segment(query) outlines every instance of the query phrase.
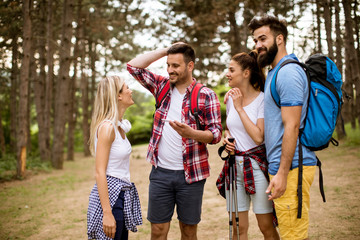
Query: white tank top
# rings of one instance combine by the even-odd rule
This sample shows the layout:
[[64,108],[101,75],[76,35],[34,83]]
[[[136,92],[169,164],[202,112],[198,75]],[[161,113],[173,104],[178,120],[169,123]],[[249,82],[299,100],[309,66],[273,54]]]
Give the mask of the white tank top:
[[[129,165],[132,148],[130,143],[125,134],[125,139],[123,139],[120,133],[113,123],[109,120],[104,120],[99,126],[105,121],[109,122],[114,126],[115,134],[115,138],[111,146],[108,163],[106,171],[106,175],[112,176],[120,179],[127,182],[130,182],[130,172]],[[98,139],[97,140],[97,133],[95,136],[95,152],[96,148]]]

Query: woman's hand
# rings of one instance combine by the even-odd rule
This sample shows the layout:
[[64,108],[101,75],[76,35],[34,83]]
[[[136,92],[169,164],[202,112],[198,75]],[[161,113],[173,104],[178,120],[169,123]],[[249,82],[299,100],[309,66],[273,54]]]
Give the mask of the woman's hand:
[[104,232],[108,237],[113,238],[115,237],[116,227],[116,222],[112,213],[113,212],[104,212],[103,219],[103,228]]
[[230,92],[228,92],[231,97],[233,101],[234,107],[238,112],[243,111],[243,96],[239,88],[233,88],[228,91]]
[[235,151],[235,139],[234,142],[230,142],[228,139],[232,137],[230,136],[226,136],[228,137],[224,138],[223,144],[225,145],[225,150],[229,153],[233,151]]

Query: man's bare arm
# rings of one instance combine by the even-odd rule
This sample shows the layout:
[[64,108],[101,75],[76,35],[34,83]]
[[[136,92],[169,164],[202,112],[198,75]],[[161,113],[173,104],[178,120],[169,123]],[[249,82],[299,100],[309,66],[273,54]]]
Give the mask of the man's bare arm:
[[279,169],[277,173],[272,179],[266,191],[269,194],[271,190],[273,191],[269,197],[269,201],[280,197],[285,193],[287,182],[287,178],[292,162],[293,157],[296,149],[297,140],[299,132],[301,114],[302,106],[294,106],[292,107],[282,107],[281,110],[282,118],[284,126],[284,133],[282,141],[282,148],[281,153],[280,164]]
[[163,49],[159,49],[143,54],[142,54],[129,61],[128,64],[134,67],[139,68],[145,68],[149,66],[150,64],[167,55],[167,52],[168,48],[161,48]]

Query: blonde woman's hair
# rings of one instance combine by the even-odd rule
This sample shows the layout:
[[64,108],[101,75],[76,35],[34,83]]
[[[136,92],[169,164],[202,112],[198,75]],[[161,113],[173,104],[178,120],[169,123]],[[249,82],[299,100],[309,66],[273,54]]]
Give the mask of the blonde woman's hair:
[[95,155],[95,137],[97,133],[97,130],[100,124],[105,120],[109,120],[115,124],[117,123],[118,119],[118,94],[121,92],[124,85],[124,80],[118,76],[111,76],[103,78],[98,84],[97,91],[94,103],[94,107],[92,117],[90,129],[90,138],[89,140],[90,150],[93,155]]

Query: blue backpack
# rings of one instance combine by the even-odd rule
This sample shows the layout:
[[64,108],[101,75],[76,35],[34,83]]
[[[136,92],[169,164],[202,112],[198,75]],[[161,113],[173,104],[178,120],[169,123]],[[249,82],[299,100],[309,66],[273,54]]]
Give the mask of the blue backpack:
[[[309,57],[305,64],[292,59],[285,60],[276,71],[271,83],[270,89],[272,97],[279,108],[281,105],[279,96],[276,90],[276,84],[278,71],[287,64],[294,63],[300,65],[306,73],[309,84],[309,91],[308,106],[304,126],[299,132],[299,167],[298,190],[298,218],[301,218],[302,194],[302,169],[303,165],[302,160],[302,145],[313,151],[321,150],[328,147],[331,141],[336,147],[338,143],[332,136],[335,129],[338,116],[340,113],[343,102],[341,86],[342,86],[342,80],[341,75],[334,62],[327,57],[321,54],[316,54]],[[319,179],[320,191],[324,202],[326,201],[323,186],[323,180],[320,161],[317,157],[317,166],[319,166]]]
[[316,54],[311,56],[304,64],[293,59],[289,59],[283,62],[277,70],[271,83],[271,94],[278,107],[280,107],[280,100],[276,88],[277,72],[285,65],[291,63],[295,63],[301,66],[306,72],[310,88],[307,113],[304,127],[301,131],[300,142],[301,140],[302,145],[313,151],[321,150],[328,147],[330,141],[337,145],[336,140],[331,137],[335,129],[337,118],[340,113],[342,102],[342,90],[341,92],[342,80],[341,75],[334,62],[327,57],[321,54]]

